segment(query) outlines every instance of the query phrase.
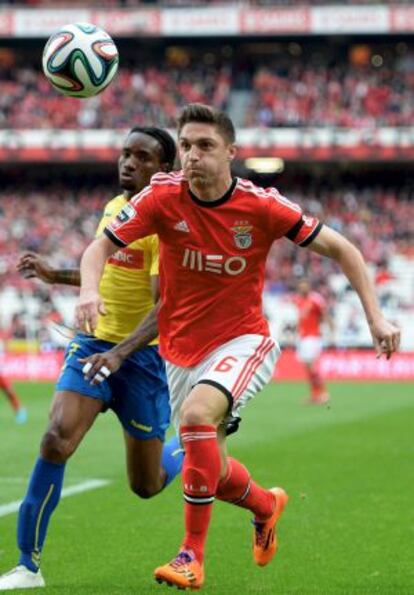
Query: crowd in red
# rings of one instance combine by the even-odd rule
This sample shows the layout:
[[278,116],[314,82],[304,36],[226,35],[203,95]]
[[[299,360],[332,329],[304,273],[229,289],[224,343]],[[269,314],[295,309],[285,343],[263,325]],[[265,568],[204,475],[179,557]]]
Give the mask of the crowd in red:
[[289,126],[330,126],[353,127],[398,126],[412,125],[414,118],[414,59],[410,68],[398,70],[388,68],[374,69],[370,67],[351,66],[330,68],[325,67],[313,68],[297,66],[282,74],[277,74],[277,67],[260,67],[253,77],[253,96],[245,121],[245,126],[264,126],[268,127]]
[[[314,193],[299,188],[288,193],[289,197],[301,204],[305,211],[318,216],[320,220],[344,235],[360,248],[367,262],[375,266],[382,275],[384,265],[394,254],[401,254],[414,259],[414,188],[387,189],[380,186],[361,189],[339,186],[334,189],[322,189]],[[267,269],[268,287],[273,290],[283,292],[294,288],[295,280],[304,274],[310,275],[316,285],[325,284],[329,275],[337,271],[336,266],[331,260],[321,258],[310,251],[298,249],[290,242],[275,243],[268,260]]]
[[121,69],[113,83],[99,96],[86,100],[64,97],[54,90],[42,73],[33,69],[8,70],[2,77],[0,68],[0,77],[2,92],[0,99],[0,128],[61,128],[128,128],[133,121],[135,125],[148,125],[155,122],[157,126],[173,126],[177,110],[187,102],[204,102],[225,109],[230,92],[231,76],[227,68],[215,69],[204,67],[193,69],[161,69],[150,67],[142,70]]
[[22,289],[29,286],[29,282],[24,280],[16,271],[16,264],[20,254],[27,250],[38,252],[48,257],[57,265],[67,268],[77,267],[81,254],[94,235],[103,205],[108,198],[108,188],[98,187],[74,193],[58,184],[37,190],[21,188],[18,192],[14,189],[0,191],[0,275],[6,283]]
[[[231,91],[237,89],[242,73],[232,73],[230,66],[199,66],[181,68],[177,66],[159,67],[152,66],[141,70],[125,68],[121,69],[115,80],[100,96],[85,100],[64,97],[54,90],[39,70],[23,68],[0,69],[1,94],[0,99],[0,128],[81,128],[128,128],[130,123],[173,127],[178,110],[186,103],[199,101],[224,109],[228,108]],[[243,120],[246,127],[313,126],[367,127],[388,126],[409,126],[414,120],[414,56],[407,56],[401,68],[344,65],[335,67],[292,64],[282,69],[276,64],[264,67],[258,66],[247,82],[247,74],[243,73],[243,90],[252,94]]]

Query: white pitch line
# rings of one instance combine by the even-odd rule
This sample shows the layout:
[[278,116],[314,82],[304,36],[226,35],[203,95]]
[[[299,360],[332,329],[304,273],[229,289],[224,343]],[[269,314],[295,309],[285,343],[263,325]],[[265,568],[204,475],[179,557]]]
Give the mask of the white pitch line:
[[[95,479],[91,479],[69,487],[63,489],[61,494],[61,498],[69,497],[70,496],[81,493],[107,486],[110,482],[109,480]],[[0,517],[3,517],[18,511],[22,501],[14,501],[0,506]]]

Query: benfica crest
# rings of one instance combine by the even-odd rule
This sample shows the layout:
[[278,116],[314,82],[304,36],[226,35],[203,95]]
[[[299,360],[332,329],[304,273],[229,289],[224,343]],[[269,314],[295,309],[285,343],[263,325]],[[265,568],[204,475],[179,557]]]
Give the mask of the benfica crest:
[[252,235],[251,231],[253,227],[246,221],[242,221],[238,222],[231,228],[234,233],[234,239],[236,247],[240,249],[245,249],[249,248],[252,244]]

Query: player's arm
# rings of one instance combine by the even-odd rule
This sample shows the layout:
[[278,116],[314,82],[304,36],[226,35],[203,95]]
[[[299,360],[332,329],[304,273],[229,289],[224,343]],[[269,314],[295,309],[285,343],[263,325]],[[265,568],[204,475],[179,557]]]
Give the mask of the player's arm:
[[84,364],[83,370],[86,379],[91,381],[91,384],[99,384],[108,378],[110,374],[114,373],[119,370],[124,360],[129,357],[132,353],[146,346],[154,340],[158,335],[158,328],[157,317],[160,303],[159,301],[133,332],[121,342],[106,352],[94,354],[86,358],[78,360]]
[[388,360],[398,348],[400,341],[400,330],[394,325],[386,320],[382,314],[366,264],[360,251],[343,236],[327,226],[323,226],[316,236],[308,246],[311,250],[321,255],[329,257],[336,261],[357,293],[362,303],[378,357],[384,352]]
[[98,314],[106,314],[103,302],[99,294],[99,285],[106,260],[115,252],[120,248],[104,234],[91,243],[87,248],[82,256],[80,270],[81,282],[81,286],[79,298],[75,311],[75,323],[78,328],[93,333],[97,326]]
[[80,269],[56,269],[49,264],[45,258],[33,252],[25,252],[20,258],[17,264],[17,270],[26,278],[37,278],[48,284],[63,284],[75,286],[80,286]]
[[104,381],[110,374],[116,372],[121,366],[124,360],[134,352],[150,344],[158,335],[158,326],[157,319],[159,307],[160,290],[159,285],[159,245],[157,236],[152,236],[146,239],[150,254],[151,261],[150,270],[150,282],[152,295],[155,306],[144,319],[130,335],[120,343],[107,352],[93,355],[78,361],[84,364],[84,368],[85,378],[93,384],[97,384]]

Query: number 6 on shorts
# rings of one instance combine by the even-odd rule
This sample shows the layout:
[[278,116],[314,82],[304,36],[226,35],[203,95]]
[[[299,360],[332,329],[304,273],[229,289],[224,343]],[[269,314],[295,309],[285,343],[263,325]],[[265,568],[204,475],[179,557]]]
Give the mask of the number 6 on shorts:
[[232,356],[227,356],[221,360],[213,370],[213,371],[224,372],[228,372],[234,367],[235,363],[237,363],[238,359],[236,357]]

